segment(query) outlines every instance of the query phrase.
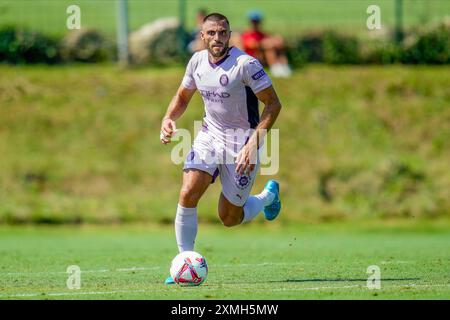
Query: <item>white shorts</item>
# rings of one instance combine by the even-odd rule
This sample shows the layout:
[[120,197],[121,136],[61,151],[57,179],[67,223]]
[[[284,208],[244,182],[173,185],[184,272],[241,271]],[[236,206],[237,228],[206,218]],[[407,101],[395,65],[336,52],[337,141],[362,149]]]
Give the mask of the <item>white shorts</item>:
[[186,159],[183,170],[192,169],[197,169],[208,173],[213,177],[212,184],[219,174],[222,187],[222,192],[228,201],[237,206],[243,206],[249,196],[258,171],[260,163],[258,155],[254,170],[248,175],[241,175],[235,171],[237,165],[234,163],[234,159],[228,152],[228,159],[226,149],[222,143],[210,133],[201,130],[195,139],[191,150]]

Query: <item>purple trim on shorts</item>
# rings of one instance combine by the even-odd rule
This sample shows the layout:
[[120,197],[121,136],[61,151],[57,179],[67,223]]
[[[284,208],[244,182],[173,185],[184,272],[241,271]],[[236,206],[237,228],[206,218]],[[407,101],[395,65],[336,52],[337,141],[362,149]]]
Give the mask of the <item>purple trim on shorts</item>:
[[211,176],[212,178],[211,184],[213,184],[218,176],[219,175],[219,171],[218,167],[217,170],[216,168],[212,175],[211,174],[211,173],[204,169],[196,166],[186,166],[188,167],[183,167],[182,171],[183,170],[185,172],[189,170],[196,170],[204,172]]
[[219,169],[217,168],[214,172],[212,177],[212,181],[211,184],[214,183],[219,174]]

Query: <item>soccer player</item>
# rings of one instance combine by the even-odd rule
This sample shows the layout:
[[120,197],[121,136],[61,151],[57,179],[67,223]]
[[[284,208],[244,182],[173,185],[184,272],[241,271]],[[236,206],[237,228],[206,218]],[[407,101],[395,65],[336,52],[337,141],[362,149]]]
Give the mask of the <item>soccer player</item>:
[[[169,143],[176,130],[175,122],[185,111],[194,93],[198,90],[202,96],[205,106],[205,114],[201,130],[195,139],[191,150],[184,164],[183,180],[176,213],[175,224],[176,239],[179,251],[193,251],[197,230],[197,204],[209,185],[220,175],[222,190],[219,200],[218,209],[219,216],[223,224],[229,227],[250,221],[263,210],[266,220],[274,220],[282,209],[279,194],[279,183],[270,179],[261,193],[254,196],[249,196],[259,165],[258,148],[262,145],[264,136],[274,123],[281,109],[281,105],[271,81],[259,61],[235,47],[228,47],[231,33],[229,21],[223,14],[211,13],[204,18],[201,33],[201,37],[207,49],[195,53],[189,61],[181,84],[169,105],[161,126],[160,139],[163,144]],[[266,106],[259,120],[258,99]],[[174,282],[170,276],[166,280],[167,285]]]

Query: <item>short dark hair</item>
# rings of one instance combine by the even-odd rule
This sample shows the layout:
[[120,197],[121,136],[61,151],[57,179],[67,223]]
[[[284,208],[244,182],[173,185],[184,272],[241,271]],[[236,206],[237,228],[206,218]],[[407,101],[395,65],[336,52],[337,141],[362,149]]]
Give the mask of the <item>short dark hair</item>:
[[230,25],[230,24],[226,16],[223,15],[219,13],[210,13],[212,14],[208,14],[203,20],[203,24],[204,23],[207,21],[226,21],[229,27]]

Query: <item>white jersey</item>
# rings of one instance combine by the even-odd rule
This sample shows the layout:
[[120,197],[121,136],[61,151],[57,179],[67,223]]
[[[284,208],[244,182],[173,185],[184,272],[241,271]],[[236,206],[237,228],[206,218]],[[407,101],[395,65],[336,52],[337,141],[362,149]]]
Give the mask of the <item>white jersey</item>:
[[219,62],[214,64],[209,61],[207,49],[195,53],[188,63],[182,84],[185,88],[198,90],[203,99],[205,106],[204,128],[216,136],[226,139],[223,133],[229,129],[245,129],[256,128],[259,120],[258,100],[254,94],[272,85],[271,81],[258,60],[235,47],[231,47],[225,57]]
[[[207,50],[195,53],[189,62],[182,83],[184,87],[198,90],[202,96],[205,106],[205,114],[202,128],[194,141],[191,151],[185,161],[184,170],[195,169],[206,172],[213,177],[213,182],[219,174],[222,186],[222,192],[227,199],[236,206],[243,206],[249,195],[254,182],[259,165],[259,156],[255,168],[250,175],[241,175],[236,172],[235,158],[248,139],[251,129],[255,128],[259,121],[258,101],[255,94],[273,84],[260,63],[255,59],[236,48],[232,47],[224,58],[216,64],[210,63]],[[244,134],[237,136],[235,131],[244,130]]]

